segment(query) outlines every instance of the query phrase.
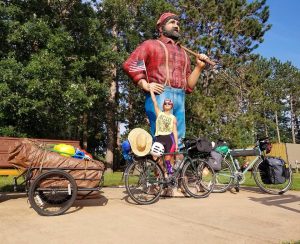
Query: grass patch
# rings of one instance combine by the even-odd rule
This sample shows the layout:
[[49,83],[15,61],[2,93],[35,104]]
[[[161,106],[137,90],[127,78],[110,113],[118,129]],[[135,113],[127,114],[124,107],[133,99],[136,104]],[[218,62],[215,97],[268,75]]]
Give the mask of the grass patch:
[[[115,172],[113,173],[105,173],[104,176],[104,186],[115,186],[124,185],[124,178],[122,182],[122,172]],[[293,173],[293,184],[291,190],[293,190],[300,191],[300,173]],[[244,184],[242,185],[249,186],[257,186],[255,182],[253,177],[252,177],[250,172],[249,171],[246,175],[246,179]]]
[[[300,173],[293,173],[293,179],[292,186],[290,190],[293,190],[300,191]],[[257,186],[250,172],[247,172],[246,177],[245,183],[241,185],[248,186]]]
[[[294,190],[298,190],[299,192],[300,188],[300,173],[294,173],[293,176],[293,184],[291,189]],[[300,239],[298,243],[300,244]]]
[[0,176],[0,191],[2,192],[13,191],[13,176]]
[[[0,175],[0,192],[13,192],[14,190],[14,177],[16,176],[4,176]],[[23,185],[18,185],[17,191],[25,191],[25,186]],[[18,179],[18,182],[19,184],[23,182],[25,178],[21,177]]]
[[[117,186],[124,185],[124,178],[122,181],[122,178],[123,172],[116,172],[112,173],[105,173],[104,176],[104,186],[108,187],[109,186]],[[14,176],[0,176],[0,191],[3,192],[12,192],[13,190],[13,180]],[[293,184],[291,190],[295,190],[300,191],[300,173],[294,173],[293,176]],[[256,184],[253,178],[252,176],[251,178],[251,173],[247,173],[246,176],[246,180],[244,184],[242,185],[249,186],[256,186]],[[20,191],[25,188],[21,186],[19,189]],[[19,182],[23,181],[19,178]]]
[[[113,173],[105,173],[104,176],[104,186],[115,186],[124,185],[124,180],[122,180],[122,176],[123,172],[117,172]],[[14,176],[1,176],[0,174],[0,192],[13,192],[14,190]],[[25,190],[24,186],[18,186],[18,191],[23,191]],[[18,183],[21,183],[23,181],[23,177],[18,180]]]
[[102,186],[115,186],[124,185],[124,178],[122,179],[123,172],[115,172],[113,173],[104,173],[104,185]]

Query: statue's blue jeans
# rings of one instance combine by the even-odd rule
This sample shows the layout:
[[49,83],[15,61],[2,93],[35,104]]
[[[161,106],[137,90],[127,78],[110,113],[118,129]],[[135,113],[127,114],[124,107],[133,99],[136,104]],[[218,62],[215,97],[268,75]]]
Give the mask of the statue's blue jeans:
[[[186,126],[185,121],[185,91],[182,89],[174,88],[167,86],[166,86],[163,93],[159,95],[156,95],[156,99],[159,107],[162,111],[163,107],[163,103],[165,99],[171,99],[173,102],[173,108],[171,112],[176,118],[177,119],[178,141],[179,146],[178,144],[179,149],[183,147],[183,145],[181,139],[185,137]],[[145,110],[150,123],[151,130],[151,134],[154,138],[155,133],[156,121],[156,116],[153,103],[149,92],[146,95],[145,106]]]

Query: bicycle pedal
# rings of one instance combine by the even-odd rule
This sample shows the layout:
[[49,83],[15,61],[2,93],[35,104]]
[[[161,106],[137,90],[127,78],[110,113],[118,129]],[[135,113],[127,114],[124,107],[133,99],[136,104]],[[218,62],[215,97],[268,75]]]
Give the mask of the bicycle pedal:
[[168,184],[166,183],[165,182],[162,186],[162,189],[164,189],[168,188]]

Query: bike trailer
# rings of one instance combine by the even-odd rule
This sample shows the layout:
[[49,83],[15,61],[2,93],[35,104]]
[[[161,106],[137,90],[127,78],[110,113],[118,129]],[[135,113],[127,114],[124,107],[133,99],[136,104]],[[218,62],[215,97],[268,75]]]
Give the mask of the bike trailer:
[[[63,156],[56,152],[49,151],[46,144],[40,144],[36,142],[32,141],[28,139],[23,139],[14,145],[10,150],[9,156],[8,160],[10,164],[17,168],[22,169],[31,169],[30,172],[31,176],[29,181],[33,181],[42,171],[44,172],[48,170],[57,169],[65,171],[71,175],[75,180],[78,188],[83,189],[95,189],[98,187],[104,172],[105,166],[103,162],[91,159],[85,160],[69,157]],[[80,191],[78,198],[83,198],[86,192]]]
[[259,165],[259,170],[261,178],[264,184],[283,184],[289,177],[289,169],[286,163],[283,159],[275,157],[266,157],[263,162]]

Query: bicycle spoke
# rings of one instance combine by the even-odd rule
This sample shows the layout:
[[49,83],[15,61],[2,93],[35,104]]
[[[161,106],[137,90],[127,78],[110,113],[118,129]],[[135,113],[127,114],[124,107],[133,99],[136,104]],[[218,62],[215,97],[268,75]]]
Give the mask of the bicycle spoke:
[[225,192],[232,184],[234,180],[234,174],[232,168],[227,160],[223,159],[221,163],[221,170],[217,171],[216,174],[216,180],[213,192],[219,192],[217,193]]
[[259,165],[263,163],[263,161],[259,161],[254,167],[253,172],[254,180],[261,190],[267,193],[276,195],[278,194],[282,194],[289,190],[291,188],[292,184],[292,171],[290,167],[288,168],[289,172],[289,177],[284,183],[280,184],[266,184],[263,179],[264,177],[265,172],[261,171]]
[[71,175],[61,170],[52,170],[42,174],[36,178],[30,187],[29,194],[29,200],[31,205],[39,214],[44,215],[50,215],[48,216],[58,215],[63,213],[69,209],[73,203],[76,197],[77,193],[77,186],[75,181]]
[[215,179],[214,178],[214,173],[210,166],[204,162],[198,159],[196,159],[191,162],[187,162],[183,169],[183,174],[182,172],[183,178],[183,185],[187,193],[191,196],[197,198],[205,197],[209,195],[213,188]]
[[[161,183],[162,181],[162,173],[160,169],[156,163],[148,159],[144,159],[146,160],[136,162],[129,166],[125,178],[125,185],[130,198],[139,204],[149,204],[154,202],[158,199],[162,189]],[[136,166],[140,170],[135,170]]]

